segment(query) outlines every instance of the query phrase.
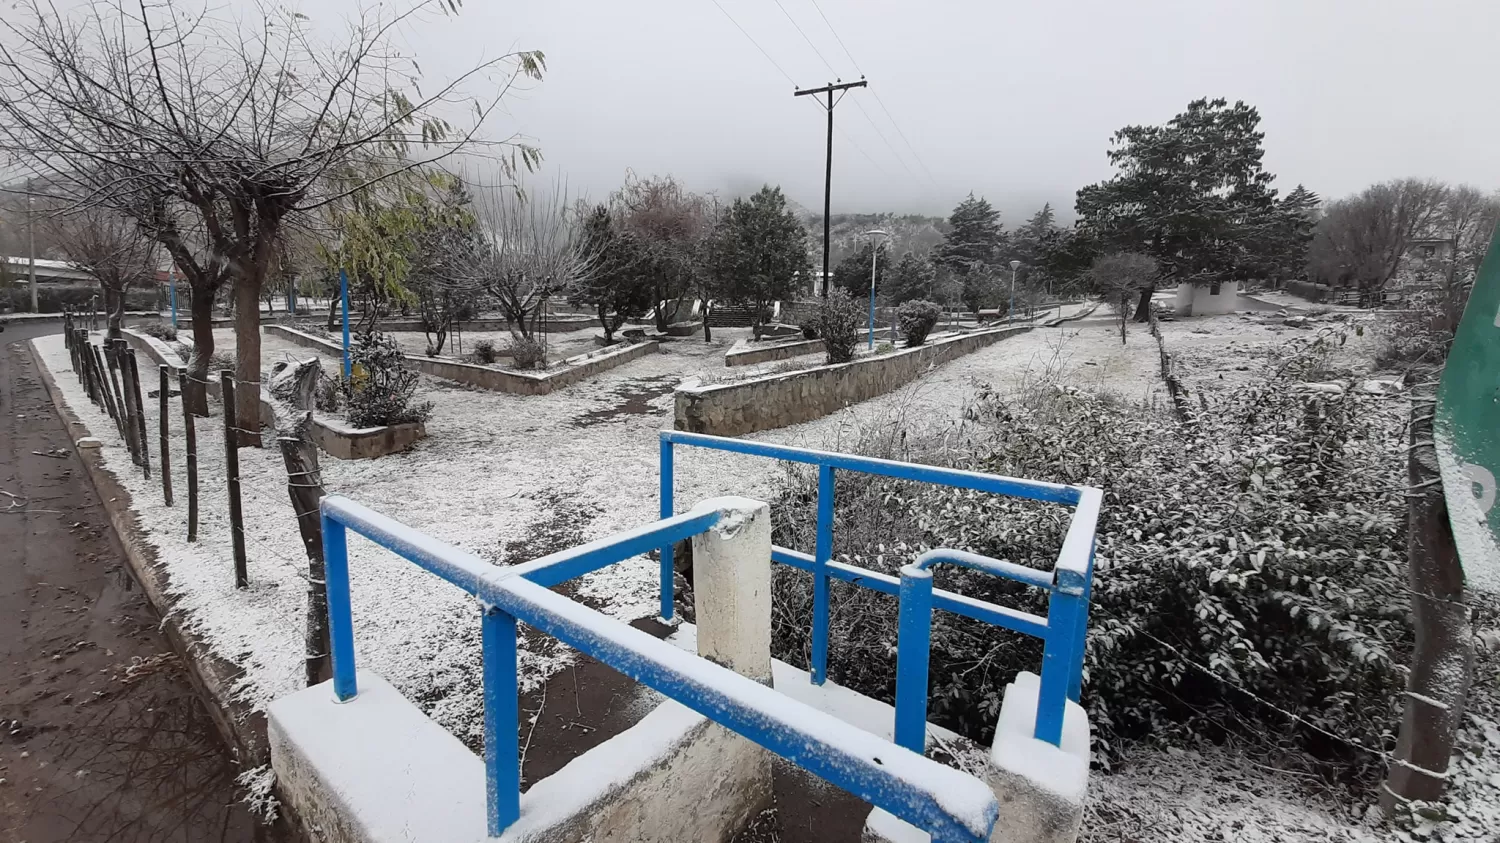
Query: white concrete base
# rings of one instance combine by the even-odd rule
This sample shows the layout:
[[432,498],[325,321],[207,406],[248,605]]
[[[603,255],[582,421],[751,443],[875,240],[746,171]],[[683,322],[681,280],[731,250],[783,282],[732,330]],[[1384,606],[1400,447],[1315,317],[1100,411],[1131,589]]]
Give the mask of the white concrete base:
[[632,728],[580,756],[521,795],[521,818],[499,838],[486,837],[485,776],[482,761],[374,673],[359,673],[359,696],[347,703],[336,703],[328,682],[275,701],[267,712],[273,763],[282,795],[316,839],[328,843],[464,843],[493,840],[509,843],[594,843],[672,840],[723,843],[771,800],[771,761],[766,751],[675,702],[665,702]]
[[1238,281],[1231,281],[1220,285],[1217,295],[1210,286],[1200,286],[1184,283],[1178,285],[1174,305],[1174,312],[1180,316],[1197,316],[1220,315],[1233,312],[1238,308]]
[[[1085,711],[1077,703],[1067,702],[1061,747],[1032,738],[1039,685],[1038,675],[1022,671],[1006,689],[986,777],[1000,804],[999,814],[990,838],[991,843],[1072,843],[1078,838],[1086,795],[1089,764],[1089,728]],[[929,843],[930,835],[877,808],[867,820],[862,837],[863,843]]]

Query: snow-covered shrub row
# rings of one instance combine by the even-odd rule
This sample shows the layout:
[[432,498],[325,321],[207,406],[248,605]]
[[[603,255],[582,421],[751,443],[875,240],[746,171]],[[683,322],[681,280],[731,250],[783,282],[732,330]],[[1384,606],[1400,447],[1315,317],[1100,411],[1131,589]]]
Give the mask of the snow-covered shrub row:
[[942,314],[941,306],[933,302],[922,300],[912,300],[902,304],[898,311],[898,322],[901,333],[905,339],[907,347],[914,347],[922,345],[931,331],[936,325]]
[[411,399],[419,383],[418,372],[407,368],[405,358],[396,339],[388,334],[372,331],[354,335],[350,347],[351,376],[340,382],[348,422],[356,428],[393,425],[426,421],[432,410],[432,402],[412,403]]
[[[1412,636],[1404,574],[1404,405],[1358,393],[1304,390],[1297,385],[1329,376],[1322,367],[1335,335],[1283,347],[1256,380],[1201,399],[1191,423],[1181,424],[1168,415],[1053,384],[1034,384],[1008,398],[989,392],[971,412],[966,435],[926,442],[902,429],[841,449],[1104,489],[1083,695],[1105,763],[1126,741],[1147,736],[1169,741],[1237,734],[1290,740],[1339,771],[1369,785],[1382,771],[1382,761],[1342,740],[1389,749]],[[1064,507],[838,472],[835,549],[836,557],[892,574],[920,551],[937,546],[957,547],[1047,570],[1052,567],[1071,511]],[[1005,683],[1019,669],[1039,669],[1041,642],[939,611],[934,619],[930,717],[980,740],[990,739]],[[877,697],[893,698],[897,615],[893,598],[840,583],[833,588],[830,678]],[[811,600],[810,577],[777,567],[777,657],[806,664]],[[793,469],[774,512],[777,544],[810,550],[814,544],[816,477]],[[1043,593],[966,570],[941,569],[937,586],[1045,615]]]

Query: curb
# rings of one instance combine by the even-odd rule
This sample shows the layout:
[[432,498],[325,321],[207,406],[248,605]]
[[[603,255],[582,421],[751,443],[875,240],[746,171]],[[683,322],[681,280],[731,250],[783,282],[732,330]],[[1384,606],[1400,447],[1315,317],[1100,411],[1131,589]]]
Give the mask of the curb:
[[[214,654],[200,634],[184,628],[169,591],[170,579],[131,508],[131,495],[104,464],[100,450],[78,448],[70,445],[97,495],[122,546],[130,572],[162,620],[159,627],[183,663],[189,679],[236,764],[244,771],[269,764],[270,754],[265,714],[232,699],[232,688],[242,671],[237,666]],[[75,431],[93,435],[68,407],[50,371],[43,363],[31,340],[25,345],[57,415],[76,443]],[[289,821],[284,801],[275,824],[283,825]]]

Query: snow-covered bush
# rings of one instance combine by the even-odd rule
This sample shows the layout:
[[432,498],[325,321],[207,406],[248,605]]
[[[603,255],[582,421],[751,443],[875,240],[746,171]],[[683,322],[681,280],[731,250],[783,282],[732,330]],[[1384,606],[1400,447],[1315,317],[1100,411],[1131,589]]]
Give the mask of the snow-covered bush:
[[497,347],[493,340],[483,339],[473,343],[472,349],[467,356],[469,362],[484,365],[494,364],[498,359]]
[[142,333],[166,341],[176,341],[178,333],[177,328],[165,321],[149,321],[134,327]]
[[922,345],[931,331],[936,325],[941,316],[942,311],[940,306],[933,302],[922,300],[912,300],[901,305],[898,311],[898,324],[901,335],[905,338],[907,347],[914,347]]
[[849,297],[848,292],[837,288],[830,291],[819,307],[817,322],[818,335],[824,340],[828,363],[843,363],[853,359],[859,336],[859,326],[862,313],[861,306]]
[[546,356],[546,347],[539,341],[533,338],[517,337],[512,340],[510,348],[511,355],[514,367],[519,370],[530,370],[535,368],[540,364],[545,366]]
[[[1038,384],[1013,399],[987,394],[972,412],[965,433],[929,450],[905,429],[884,431],[882,442],[862,443],[868,453],[1104,489],[1082,702],[1090,709],[1096,747],[1107,761],[1123,740],[1275,734],[1371,784],[1383,771],[1382,761],[1316,730],[1382,749],[1390,747],[1412,634],[1405,586],[1402,409],[1350,389],[1341,393],[1301,391],[1295,385],[1316,376],[1326,337],[1273,355],[1262,378],[1207,399],[1193,423],[1052,384]],[[1050,570],[1071,513],[1062,506],[838,473],[835,548],[837,557],[891,574],[924,549],[945,545]],[[1041,642],[940,611],[934,618],[930,715],[935,721],[988,741],[1005,684],[1017,670],[1039,668]],[[894,690],[895,600],[841,583],[832,590],[830,679],[889,701]],[[805,664],[812,586],[798,571],[777,570],[776,656]],[[813,547],[816,477],[798,472],[773,508],[776,544],[804,549]],[[963,569],[938,571],[938,586],[1045,616],[1045,594]]]
[[407,368],[405,358],[395,338],[381,332],[371,331],[356,335],[352,340],[350,354],[352,374],[340,382],[348,421],[354,427],[373,427],[426,421],[431,412],[432,402],[412,403],[412,398],[419,381],[418,373]]

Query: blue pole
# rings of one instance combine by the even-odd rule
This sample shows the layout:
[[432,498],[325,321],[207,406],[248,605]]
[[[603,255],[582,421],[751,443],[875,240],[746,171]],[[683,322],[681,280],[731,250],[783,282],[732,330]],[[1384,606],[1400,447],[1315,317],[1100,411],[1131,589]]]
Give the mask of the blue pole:
[[343,335],[343,368],[345,379],[351,377],[352,369],[350,358],[349,295],[346,271],[341,268],[340,274],[341,303]]
[[486,768],[488,835],[496,837],[519,818],[520,774],[518,731],[517,622],[515,617],[497,609],[488,609],[482,616],[482,652],[484,688],[484,760]]
[[[659,441],[660,456],[659,465],[660,479],[659,510],[661,519],[669,518],[674,514],[673,447],[670,440],[663,438]],[[674,576],[673,547],[670,542],[660,548],[660,604],[661,618],[665,621],[669,621],[673,618]]]
[[1079,618],[1085,586],[1083,579],[1076,573],[1058,571],[1056,584],[1049,597],[1046,633],[1034,733],[1034,738],[1058,746],[1061,740],[1066,705],[1074,671],[1074,659],[1083,657],[1081,651],[1076,652]]
[[817,529],[813,571],[814,589],[813,621],[810,662],[810,679],[813,684],[820,685],[826,680],[829,616],[829,591],[830,579],[826,568],[832,554],[832,537],[834,510],[834,468],[829,465],[819,465]]
[[173,329],[176,330],[178,326],[177,303],[175,283],[175,273],[169,268],[169,284],[171,308],[171,317]]
[[325,514],[320,517],[324,556],[326,593],[329,618],[330,643],[335,697],[340,701],[346,701],[356,696],[357,691],[347,556],[347,533],[344,525]]
[[924,752],[929,673],[930,641],[933,594],[932,570],[908,565],[902,567],[898,614],[897,667],[894,739],[897,744],[920,754]]

